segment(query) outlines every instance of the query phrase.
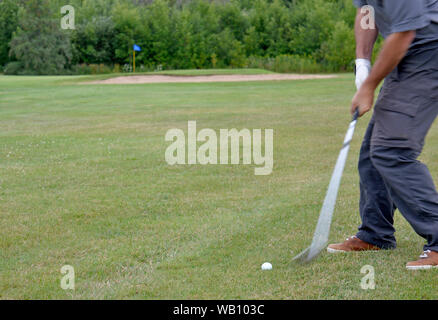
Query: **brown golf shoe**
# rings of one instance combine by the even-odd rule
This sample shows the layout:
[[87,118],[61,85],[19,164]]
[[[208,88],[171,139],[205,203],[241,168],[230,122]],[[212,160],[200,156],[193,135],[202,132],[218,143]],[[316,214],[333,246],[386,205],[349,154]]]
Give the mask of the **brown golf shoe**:
[[355,236],[351,237],[346,239],[347,240],[342,243],[336,244],[330,244],[326,250],[330,253],[351,252],[358,251],[380,250],[380,248],[361,240]]
[[419,260],[407,263],[406,268],[409,270],[425,270],[434,268],[438,268],[438,252],[427,250],[428,251],[424,251]]

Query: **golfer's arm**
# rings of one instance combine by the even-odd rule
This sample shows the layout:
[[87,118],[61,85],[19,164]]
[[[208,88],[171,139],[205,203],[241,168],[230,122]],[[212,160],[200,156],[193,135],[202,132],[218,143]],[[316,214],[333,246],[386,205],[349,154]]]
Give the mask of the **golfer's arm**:
[[405,31],[407,32],[394,33],[387,37],[378,58],[375,63],[369,76],[363,85],[373,90],[375,90],[382,80],[396,67],[406,54],[416,35],[416,31]]
[[361,21],[366,15],[362,13],[360,7],[357,12],[355,23],[356,52],[356,59],[366,59],[371,60],[373,51],[374,44],[375,44],[378,34],[377,28],[373,29],[365,29],[361,27]]

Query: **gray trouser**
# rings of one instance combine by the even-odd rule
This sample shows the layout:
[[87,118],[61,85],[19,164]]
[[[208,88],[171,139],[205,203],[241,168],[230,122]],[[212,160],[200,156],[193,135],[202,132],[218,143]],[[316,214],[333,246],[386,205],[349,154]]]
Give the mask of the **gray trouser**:
[[357,237],[382,249],[396,248],[396,241],[394,236],[393,217],[397,207],[417,233],[428,241],[424,248],[438,252],[438,194],[431,176],[426,166],[417,160],[422,150],[427,133],[438,113],[438,49],[426,51],[418,56],[407,58],[386,78],[375,107],[374,113],[364,138],[359,159],[360,191],[360,213],[362,221]]

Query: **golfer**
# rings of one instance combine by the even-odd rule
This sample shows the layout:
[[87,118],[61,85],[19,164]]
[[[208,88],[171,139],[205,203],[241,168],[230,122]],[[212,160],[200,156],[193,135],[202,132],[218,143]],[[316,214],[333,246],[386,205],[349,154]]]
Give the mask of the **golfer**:
[[[427,241],[423,253],[417,261],[409,262],[406,267],[411,270],[438,268],[438,194],[428,168],[417,159],[423,148],[426,135],[438,113],[438,0],[354,0],[354,4],[358,7],[355,29],[357,46],[356,75],[356,83],[358,90],[353,99],[351,113],[358,109],[361,116],[372,109],[375,90],[384,78],[384,83],[374,107],[374,112],[365,135],[359,156],[360,196],[359,212],[362,222],[356,235],[339,244],[329,245],[328,251],[332,253],[370,250],[391,249],[396,248],[395,230],[393,224],[394,210],[398,209],[418,234]],[[373,47],[379,32],[385,39],[383,47],[372,69],[370,63]],[[376,29],[364,28],[364,20],[374,11]]]

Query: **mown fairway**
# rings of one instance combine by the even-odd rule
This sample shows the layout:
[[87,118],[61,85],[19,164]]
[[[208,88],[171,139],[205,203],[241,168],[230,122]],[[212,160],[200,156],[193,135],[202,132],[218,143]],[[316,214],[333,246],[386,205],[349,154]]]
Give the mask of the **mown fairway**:
[[[303,266],[292,264],[290,259],[310,243],[321,205],[349,120],[348,108],[354,89],[353,76],[342,75],[337,79],[294,81],[236,83],[119,85],[81,85],[67,77],[0,77],[0,298],[113,299],[225,299],[315,299],[438,299],[438,270],[427,272],[407,272],[403,266],[421,253],[423,242],[411,229],[398,212],[396,220],[398,249],[394,251],[345,255],[323,255],[311,265]],[[199,128],[244,128],[274,128],[274,170],[271,176],[254,176],[254,165],[169,166],[163,158],[168,144],[163,138],[169,128],[187,129],[187,120],[196,120]],[[356,165],[361,140],[370,115],[359,122],[341,187],[330,238],[336,242],[354,234],[358,223],[358,181]],[[438,180],[438,130],[434,125],[422,158],[428,163],[434,178]],[[75,267],[77,289],[73,292],[60,289],[61,267],[67,263]],[[376,290],[361,290],[361,267],[372,264],[376,272]],[[275,266],[271,272],[261,272],[260,267],[267,260]]]

